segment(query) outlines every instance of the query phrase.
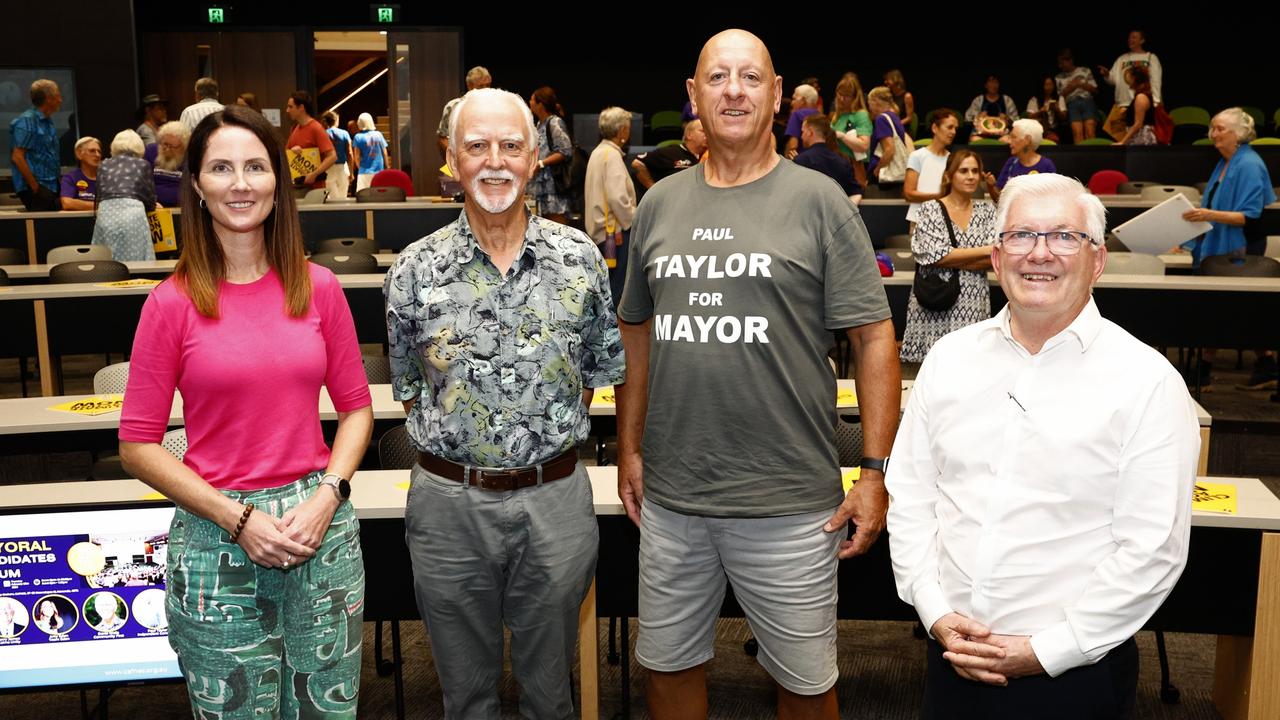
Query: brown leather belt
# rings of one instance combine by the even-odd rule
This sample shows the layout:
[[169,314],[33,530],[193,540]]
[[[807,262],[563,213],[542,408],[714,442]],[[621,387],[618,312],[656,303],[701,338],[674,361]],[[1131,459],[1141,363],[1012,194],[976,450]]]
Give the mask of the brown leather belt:
[[499,492],[513,491],[539,484],[539,469],[541,469],[541,482],[546,483],[567,477],[573,473],[578,461],[576,447],[538,465],[509,469],[484,469],[472,467],[466,468],[462,465],[425,452],[417,452],[417,463],[427,471],[450,480],[466,483],[484,490]]

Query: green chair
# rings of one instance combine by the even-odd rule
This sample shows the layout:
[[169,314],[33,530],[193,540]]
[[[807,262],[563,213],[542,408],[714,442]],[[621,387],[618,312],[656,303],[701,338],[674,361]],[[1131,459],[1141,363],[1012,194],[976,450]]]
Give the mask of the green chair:
[[1214,143],[1210,138],[1206,137],[1195,140],[1191,145],[1198,146],[1210,146]]
[[679,139],[670,139],[659,142],[657,146],[659,148],[667,147],[673,145],[678,145],[683,141]]
[[1176,126],[1186,124],[1208,127],[1211,121],[1211,115],[1206,109],[1196,106],[1183,106],[1169,111],[1170,116]]
[[914,141],[914,147],[923,147],[928,145],[931,143],[932,137],[928,138],[919,138]]
[[1252,145],[1280,145],[1280,138],[1270,137],[1260,137],[1249,143]]
[[980,137],[972,140],[968,143],[972,146],[979,145],[985,145],[989,146],[996,145],[1004,145],[1000,141],[996,139]]
[[1075,144],[1079,146],[1110,146],[1114,144],[1114,141],[1106,138],[1097,137],[1093,138],[1085,139]]
[[1241,106],[1241,109],[1246,113],[1253,118],[1255,124],[1255,128],[1260,130],[1265,126],[1266,118],[1263,110],[1255,106]]
[[656,131],[662,129],[674,128],[677,129],[682,129],[682,111],[674,110],[656,112],[650,119],[650,129]]
[[1050,139],[1045,138],[1041,140],[1040,146],[1054,146],[1058,145],[1058,143]]

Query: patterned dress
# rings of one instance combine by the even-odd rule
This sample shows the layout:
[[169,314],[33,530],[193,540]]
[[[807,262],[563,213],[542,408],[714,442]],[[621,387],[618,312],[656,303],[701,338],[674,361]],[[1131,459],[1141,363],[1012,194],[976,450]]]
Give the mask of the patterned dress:
[[[532,191],[537,201],[538,212],[542,215],[564,214],[570,211],[570,197],[557,191],[552,167],[544,167],[536,173],[530,185]],[[563,119],[553,114],[538,125],[539,145],[538,159],[541,160],[556,152],[563,153],[566,163],[573,159],[572,142]]]
[[[940,268],[935,271],[945,273],[960,272],[960,293],[954,306],[946,311],[932,311],[919,306],[913,291],[910,297],[900,357],[903,362],[921,362],[934,343],[947,333],[990,317],[990,293],[985,271],[975,271]],[[912,250],[918,266],[917,272],[934,270],[925,268],[942,259],[951,249],[950,237],[939,202],[930,201],[921,206],[912,242]],[[996,207],[989,200],[974,201],[968,229],[955,226],[956,241],[959,248],[971,248],[992,244],[995,240],[995,225]]]

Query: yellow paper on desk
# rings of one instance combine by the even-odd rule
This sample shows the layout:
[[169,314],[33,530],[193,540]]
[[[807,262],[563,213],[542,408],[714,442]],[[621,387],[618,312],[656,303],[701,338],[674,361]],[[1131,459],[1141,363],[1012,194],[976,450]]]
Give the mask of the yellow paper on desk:
[[860,467],[856,467],[844,470],[842,473],[842,482],[843,492],[848,493],[860,476]]
[[62,403],[48,408],[51,410],[67,412],[76,414],[94,416],[118,411],[122,408],[123,394],[110,394],[94,396]]
[[450,178],[454,177],[447,163],[442,165],[438,173]]
[[836,402],[838,406],[847,406],[852,407],[857,405],[857,398],[856,393],[853,389],[843,388],[838,388]]
[[1195,485],[1193,496],[1193,510],[1233,515],[1237,513],[1237,489],[1235,485],[1230,484],[1212,483],[1197,481]]
[[304,148],[298,151],[292,150],[286,150],[291,180],[299,178],[318,171],[321,159],[320,150],[316,148]]
[[148,213],[151,236],[155,253],[177,250],[176,237],[171,210],[164,208],[159,208]]
[[137,278],[136,279],[99,283],[95,283],[95,286],[100,287],[123,288],[134,287],[153,286],[157,285],[161,282],[153,279]]
[[598,388],[593,396],[593,402],[597,401],[603,404],[612,405],[616,405],[616,394],[613,386]]

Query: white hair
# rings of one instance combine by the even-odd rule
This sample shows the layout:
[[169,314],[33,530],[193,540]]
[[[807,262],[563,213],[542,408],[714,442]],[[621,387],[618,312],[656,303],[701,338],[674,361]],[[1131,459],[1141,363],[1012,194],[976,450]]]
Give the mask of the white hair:
[[484,66],[475,66],[468,71],[465,76],[465,81],[469,89],[473,88],[483,81],[492,82],[492,77],[489,71]]
[[80,152],[83,147],[90,143],[97,143],[101,146],[99,139],[93,136],[83,136],[74,144],[74,154],[78,157]]
[[1256,138],[1255,119],[1240,107],[1231,107],[1221,111],[1213,117],[1214,121],[1221,118],[1236,136],[1239,144],[1249,143]]
[[113,139],[110,146],[110,152],[113,157],[124,155],[138,157],[142,157],[145,152],[145,147],[141,138],[136,131],[129,129],[118,132]]
[[459,119],[466,104],[473,99],[497,98],[504,99],[512,103],[520,110],[525,123],[525,135],[527,146],[535,151],[538,143],[538,131],[532,113],[526,101],[519,96],[508,91],[495,88],[478,88],[467,92],[455,106],[450,115],[449,132],[449,147],[457,154],[458,128]]
[[802,84],[795,87],[793,94],[798,96],[808,104],[816,104],[819,98],[818,93],[811,85],[806,84]]
[[601,111],[598,122],[599,133],[602,138],[611,140],[619,136],[623,129],[631,124],[632,113],[620,107],[612,106]]
[[1043,139],[1043,128],[1039,121],[1029,118],[1024,118],[1014,121],[1012,126],[1013,130],[1020,131],[1022,135],[1031,141],[1033,150],[1039,147]]
[[1016,177],[1010,180],[999,197],[996,221],[997,233],[1007,229],[1006,224],[1011,207],[1024,197],[1058,199],[1064,204],[1074,203],[1083,212],[1085,224],[1084,230],[1096,244],[1101,245],[1105,241],[1106,223],[1106,210],[1100,199],[1091,193],[1076,179],[1055,173],[1041,173]]
[[357,119],[357,126],[361,131],[366,131],[374,129],[375,125],[374,121],[370,113],[366,112],[361,112]]
[[175,137],[181,140],[184,148],[189,141],[191,133],[191,129],[184,123],[180,121],[171,121],[165,123],[155,130],[156,134],[157,140],[164,137]]

